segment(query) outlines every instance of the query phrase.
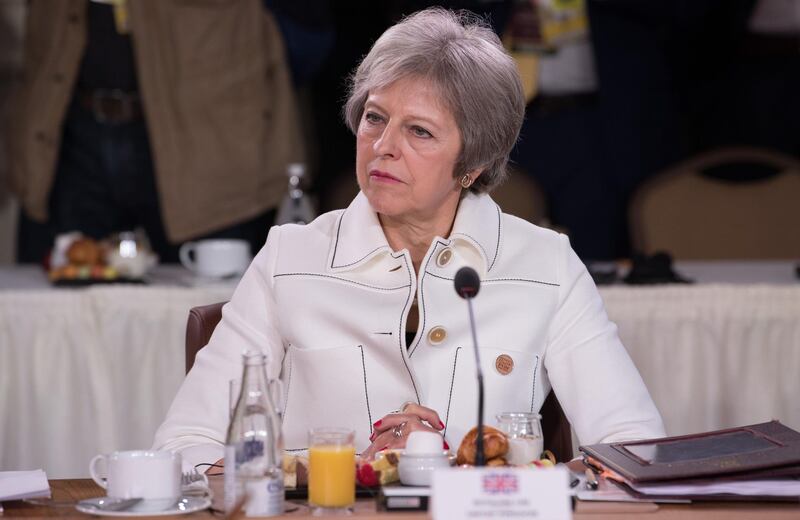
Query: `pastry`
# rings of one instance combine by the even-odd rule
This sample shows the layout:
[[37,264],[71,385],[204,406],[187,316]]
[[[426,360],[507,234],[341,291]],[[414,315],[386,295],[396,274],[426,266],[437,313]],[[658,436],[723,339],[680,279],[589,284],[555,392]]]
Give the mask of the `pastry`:
[[308,458],[284,453],[283,457],[282,466],[284,478],[284,486],[288,489],[294,489],[299,486],[307,485],[308,477]]
[[[492,427],[483,425],[484,453],[485,460],[489,461],[499,457],[503,457],[507,454],[509,446],[506,436],[500,431]],[[458,449],[456,461],[458,465],[466,464],[471,465],[475,465],[477,426],[468,432],[463,439]]]
[[73,241],[67,250],[66,256],[70,264],[77,265],[86,265],[88,266],[102,264],[102,250],[98,242],[89,238],[80,238]]

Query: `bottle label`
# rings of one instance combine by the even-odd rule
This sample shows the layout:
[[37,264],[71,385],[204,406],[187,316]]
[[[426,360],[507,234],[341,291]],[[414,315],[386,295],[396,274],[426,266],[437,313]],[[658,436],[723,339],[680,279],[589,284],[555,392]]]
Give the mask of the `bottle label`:
[[284,489],[282,472],[278,471],[276,475],[255,480],[248,480],[244,486],[247,492],[248,498],[246,508],[246,516],[251,517],[277,516],[283,514],[284,510]]
[[277,516],[283,514],[284,494],[283,474],[281,469],[268,466],[263,455],[263,442],[257,441],[244,441],[239,443],[226,445],[225,450],[224,504],[226,513],[231,513],[239,501],[246,495],[246,502],[244,508],[246,516],[251,517]]

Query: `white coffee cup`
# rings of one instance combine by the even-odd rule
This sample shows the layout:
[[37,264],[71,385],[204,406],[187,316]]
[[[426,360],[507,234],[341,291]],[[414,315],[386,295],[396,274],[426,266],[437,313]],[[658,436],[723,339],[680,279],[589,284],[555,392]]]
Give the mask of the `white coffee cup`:
[[212,278],[220,278],[244,274],[251,260],[250,247],[248,241],[237,239],[207,239],[194,242],[187,242],[182,245],[179,251],[180,262],[188,269],[200,276]]
[[[141,498],[144,499],[130,509],[133,511],[162,511],[172,506],[181,496],[181,454],[167,451],[137,450],[135,451],[120,451],[109,454],[96,455],[90,462],[89,469],[92,479],[107,491],[107,496],[118,499]],[[101,461],[105,461],[107,478],[103,479],[96,468]]]

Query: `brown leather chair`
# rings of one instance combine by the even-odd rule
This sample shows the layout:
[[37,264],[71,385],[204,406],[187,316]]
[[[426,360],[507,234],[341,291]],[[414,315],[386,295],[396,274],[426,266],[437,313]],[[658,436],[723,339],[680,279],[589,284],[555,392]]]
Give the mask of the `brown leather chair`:
[[197,354],[200,349],[207,345],[216,326],[222,318],[222,307],[227,302],[221,302],[208,305],[190,308],[186,331],[185,356],[186,373],[192,368]]
[[[797,229],[800,218],[800,160],[774,151],[754,148],[726,148],[703,153],[650,178],[639,186],[631,200],[629,215],[632,246],[636,252],[647,254],[665,251],[680,260],[755,259],[795,259],[800,257],[800,234]],[[733,165],[741,171],[773,171],[772,175],[755,180],[742,181],[722,180],[710,174]]]
[[[551,451],[559,461],[567,461],[573,458],[572,439],[570,425],[556,397],[554,392],[550,392],[544,403],[540,412],[542,416],[542,426],[544,441],[544,448]],[[198,351],[207,344],[215,327],[221,319],[224,302],[203,306],[195,307],[190,310],[187,324],[185,353],[186,357],[186,373],[191,369]]]

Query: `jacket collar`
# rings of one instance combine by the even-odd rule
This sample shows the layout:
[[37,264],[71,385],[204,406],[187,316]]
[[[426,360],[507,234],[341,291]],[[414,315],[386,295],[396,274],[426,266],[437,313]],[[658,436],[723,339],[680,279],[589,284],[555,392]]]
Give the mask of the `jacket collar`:
[[477,195],[470,193],[460,201],[459,207],[450,236],[450,241],[462,241],[475,249],[484,262],[483,269],[484,273],[491,271],[499,257],[502,234],[502,226],[501,211],[498,205],[493,201],[489,195]]
[[[377,215],[370,205],[365,195],[359,192],[348,208],[339,215],[329,255],[328,268],[332,271],[345,271],[354,269],[364,264],[377,255],[386,254],[398,256],[390,247],[384,234]],[[460,202],[449,239],[441,239],[449,245],[458,242],[474,249],[483,261],[483,272],[491,271],[499,255],[501,236],[501,210],[488,195],[467,194]]]

